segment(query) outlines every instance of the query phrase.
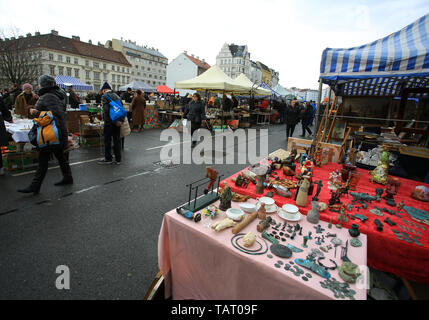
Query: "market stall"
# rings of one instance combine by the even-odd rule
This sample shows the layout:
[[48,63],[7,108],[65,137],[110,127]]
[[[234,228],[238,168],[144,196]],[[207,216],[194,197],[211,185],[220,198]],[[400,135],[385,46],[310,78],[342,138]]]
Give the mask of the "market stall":
[[[395,183],[385,185],[369,181],[373,176],[370,171],[354,167],[350,175],[346,174],[346,180],[341,180],[348,165],[329,163],[320,167],[313,167],[311,179],[315,186],[309,188],[307,200],[299,209],[303,215],[307,215],[315,207],[313,202],[316,197],[318,203],[324,203],[324,211],[320,210],[320,219],[335,225],[342,219],[342,228],[351,229],[353,225],[357,225],[361,233],[366,234],[368,238],[368,266],[417,282],[429,283],[429,222],[428,203],[415,198],[416,187],[422,190],[429,190],[429,185],[414,181],[400,178],[394,179]],[[296,204],[297,177],[302,168],[298,160],[295,170],[286,169],[274,170],[262,193],[258,193],[257,186],[252,183],[241,185],[236,183],[238,177],[249,172],[248,168],[224,180],[234,192],[254,198],[262,197],[268,192],[273,192],[272,197],[279,209],[286,204]],[[377,196],[377,192],[381,192],[387,198],[390,188],[395,188],[394,205],[383,198]],[[292,192],[287,197],[272,186],[280,184]],[[356,187],[352,189],[352,176]],[[282,166],[292,168],[291,164]],[[339,230],[334,226],[335,233]]]
[[143,91],[143,92],[150,93],[156,92],[156,89],[142,81],[133,80],[132,82],[126,85],[119,87],[119,91],[125,91],[129,88],[131,88],[132,91],[135,91],[139,89]]
[[398,158],[396,170],[390,171],[396,175],[424,179],[428,174],[429,163],[421,149],[429,147],[429,105],[428,94],[429,66],[427,55],[429,48],[429,15],[425,15],[417,21],[386,37],[358,47],[343,49],[326,48],[322,54],[320,72],[320,90],[323,83],[329,85],[329,98],[326,104],[318,105],[317,120],[320,132],[316,142],[340,142],[345,153],[349,144],[358,151],[370,152],[382,144]]

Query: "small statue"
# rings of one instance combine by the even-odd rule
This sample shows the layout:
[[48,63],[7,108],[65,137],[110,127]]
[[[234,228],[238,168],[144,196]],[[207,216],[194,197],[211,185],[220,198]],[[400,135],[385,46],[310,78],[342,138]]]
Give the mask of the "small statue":
[[333,219],[331,216],[330,221],[328,227],[330,230],[332,227],[332,219]]
[[225,186],[223,190],[222,194],[220,197],[220,204],[219,209],[223,211],[225,211],[231,208],[231,203],[233,196],[231,189],[227,183],[225,181]]
[[204,189],[204,194],[208,194],[208,193],[213,187],[218,175],[218,172],[210,167],[206,167],[206,178],[209,178],[210,180],[209,184],[205,190]]
[[341,229],[343,224],[344,223],[348,222],[348,218],[346,216],[344,208],[341,208],[341,212],[339,216],[338,217],[338,224],[335,226],[340,229]]
[[383,149],[382,153],[381,151],[381,156],[377,166],[372,172],[371,170],[371,176],[370,181],[385,185],[387,184],[388,173],[389,165],[389,152],[385,149]]
[[398,209],[398,211],[401,211],[403,209],[404,205],[404,200],[401,200],[399,204],[397,205]]
[[320,143],[318,143],[316,147],[316,149],[314,153],[314,160],[315,166],[320,168],[322,164],[322,148]]
[[397,194],[399,187],[401,184],[400,180],[397,178],[392,177],[388,177],[387,181],[387,185],[385,191],[385,196],[383,196],[383,199],[387,200],[391,203],[393,202],[394,204],[394,196]]
[[260,207],[258,210],[258,211],[257,215],[260,220],[265,220],[266,218],[266,214],[265,203],[261,202]]
[[251,232],[250,232],[246,234],[243,239],[243,243],[245,247],[250,247],[255,243],[256,239],[255,235]]
[[336,191],[341,185],[341,173],[337,170],[338,171],[331,172],[329,177],[328,184],[328,189]]
[[304,236],[303,239],[303,244],[301,246],[305,248],[308,248],[307,241],[308,243],[309,238],[308,236]]
[[381,197],[383,193],[384,192],[382,188],[377,188],[376,191],[376,201],[379,202],[381,201]]
[[215,230],[217,232],[219,232],[227,228],[229,228],[235,226],[237,223],[232,220],[233,219],[227,218],[223,220],[215,223],[211,225],[211,228]]
[[317,185],[317,189],[316,194],[312,199],[313,201],[317,201],[319,200],[318,197],[321,191],[322,186],[323,188],[322,180],[319,180],[313,183],[316,185]]
[[300,173],[298,174],[302,177],[305,176],[310,177],[314,174],[312,173],[313,165],[312,160],[306,159],[303,163],[300,169]]

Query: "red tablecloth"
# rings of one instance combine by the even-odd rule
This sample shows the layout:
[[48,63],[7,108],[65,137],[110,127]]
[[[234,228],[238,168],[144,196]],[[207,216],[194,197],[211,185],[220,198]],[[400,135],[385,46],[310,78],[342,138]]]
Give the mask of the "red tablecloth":
[[[368,211],[376,207],[398,210],[387,205],[383,199],[380,203],[373,201],[366,210],[361,208],[358,212],[355,206],[351,211],[345,211],[352,215],[358,213],[369,218],[364,224],[359,219],[349,221],[342,226],[350,229],[352,224],[358,224],[360,231],[368,236],[368,266],[383,271],[392,273],[396,275],[416,282],[429,283],[429,226],[420,223],[425,229],[413,227],[405,223],[402,219],[417,223],[404,210],[399,214],[402,218],[385,213],[383,217],[378,217]],[[399,191],[395,198],[396,204],[403,200],[405,205],[429,211],[429,204],[411,198],[412,190],[418,185],[426,185],[419,182],[400,178],[401,184]],[[341,165],[331,163],[320,168],[314,168],[314,174],[313,181],[323,180],[323,187],[319,195],[319,200],[328,204],[331,196],[328,186],[329,173],[341,168]],[[366,170],[358,169],[361,174],[357,192],[367,193],[375,197],[375,188],[384,188],[384,185],[369,182],[370,173]],[[397,239],[392,230],[403,232],[398,225],[401,225],[421,233],[420,241],[423,247]],[[251,182],[247,188],[237,187],[231,179],[238,176],[240,172],[222,181],[221,185],[223,188],[223,182],[227,182],[233,192],[248,195],[255,198],[264,196],[255,193],[255,186]],[[332,216],[332,223],[337,224],[339,214],[328,209],[320,214],[321,220],[329,222]],[[295,204],[293,191],[292,199],[279,196],[273,190],[275,203],[280,207],[288,203]],[[311,198],[309,195],[307,208],[300,208],[300,212],[306,215],[311,208]],[[384,226],[384,231],[380,232],[376,230],[375,219],[380,220]],[[347,205],[354,199],[350,195],[341,197],[342,202]],[[388,217],[397,225],[392,227],[383,221]],[[279,169],[278,174],[280,178],[286,178]],[[312,194],[316,193],[317,185]],[[266,189],[264,194],[270,190]],[[413,237],[413,233],[408,233]]]

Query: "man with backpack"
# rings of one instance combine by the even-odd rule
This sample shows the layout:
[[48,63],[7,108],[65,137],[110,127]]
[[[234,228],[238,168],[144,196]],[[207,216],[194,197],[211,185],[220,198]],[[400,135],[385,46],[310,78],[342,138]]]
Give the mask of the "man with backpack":
[[47,143],[39,147],[39,157],[38,168],[34,178],[30,186],[24,189],[19,189],[17,192],[38,194],[40,190],[43,181],[48,169],[48,163],[52,153],[57,158],[63,175],[63,179],[54,185],[59,186],[73,184],[73,180],[70,166],[65,153],[68,146],[68,135],[66,123],[66,116],[64,110],[67,98],[65,92],[56,85],[55,77],[47,75],[42,75],[39,79],[39,84],[41,88],[38,93],[40,97],[35,106],[29,110],[30,114],[36,117],[42,116],[48,113],[53,115],[53,121],[57,130],[56,143],[51,144]]
[[112,91],[110,86],[106,81],[101,89],[103,95],[102,96],[101,100],[103,107],[104,131],[104,135],[105,157],[97,162],[99,164],[112,164],[113,160],[111,150],[112,140],[113,140],[115,160],[115,164],[121,164],[121,139],[120,137],[121,127],[124,121],[121,119],[116,121],[112,121],[110,112],[112,100],[113,102],[119,101],[120,104],[120,97]]

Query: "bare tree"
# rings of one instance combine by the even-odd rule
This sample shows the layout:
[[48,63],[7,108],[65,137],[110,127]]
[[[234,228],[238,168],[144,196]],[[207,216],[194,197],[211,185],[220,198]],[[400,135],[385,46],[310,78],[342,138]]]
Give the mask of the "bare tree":
[[31,83],[36,83],[40,71],[41,61],[41,52],[33,46],[31,37],[25,37],[19,36],[16,28],[8,32],[0,29],[0,82],[2,87],[9,86],[13,83],[17,84],[19,86],[26,82]]

